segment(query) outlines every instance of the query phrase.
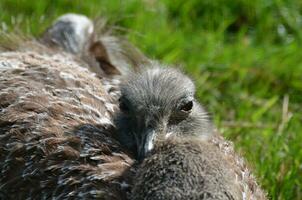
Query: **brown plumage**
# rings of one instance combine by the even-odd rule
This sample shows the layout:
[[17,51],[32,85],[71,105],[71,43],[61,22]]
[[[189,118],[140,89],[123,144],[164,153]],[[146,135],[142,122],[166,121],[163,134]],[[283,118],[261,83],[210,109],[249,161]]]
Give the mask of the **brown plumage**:
[[112,116],[116,108],[116,98],[117,92],[115,88],[118,83],[118,79],[104,77],[100,80],[97,75],[89,71],[90,66],[77,57],[55,47],[50,48],[36,41],[31,41],[15,47],[10,51],[0,53],[0,167],[0,199],[97,199],[124,199],[128,186],[126,175],[131,173],[130,167],[134,161],[113,137],[115,128],[112,121]]
[[131,165],[133,161],[113,138],[112,133],[114,129],[112,122],[112,117],[115,107],[114,101],[103,87],[102,82],[86,69],[80,66],[85,64],[74,62],[71,55],[62,53],[51,55],[40,55],[35,52],[11,52],[0,54],[1,71],[0,82],[0,168],[1,172],[0,187],[2,198],[9,196],[14,199],[32,198],[37,199],[54,197],[58,198],[77,197],[85,198],[100,197],[104,199],[120,199],[124,196],[117,191],[124,183],[118,179]]

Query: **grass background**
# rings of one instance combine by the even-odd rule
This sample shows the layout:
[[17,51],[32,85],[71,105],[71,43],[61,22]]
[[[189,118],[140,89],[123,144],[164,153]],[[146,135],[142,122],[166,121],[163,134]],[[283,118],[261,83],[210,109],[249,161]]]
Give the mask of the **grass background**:
[[85,14],[90,17],[105,16],[111,24],[114,24],[117,32],[124,35],[150,57],[160,60],[164,63],[182,65],[187,73],[194,77],[198,90],[198,98],[208,109],[213,116],[215,123],[226,137],[234,142],[238,151],[244,155],[254,170],[263,187],[267,190],[271,199],[302,199],[302,50],[301,46],[302,34],[302,1],[298,0],[192,0],[188,1],[148,0],[141,1],[133,0],[113,0],[109,1],[97,0],[84,1],[76,0],[51,0],[47,1],[9,0],[0,0],[0,25],[2,30],[7,31],[18,29],[24,34],[38,35],[58,16],[67,12],[73,12]]

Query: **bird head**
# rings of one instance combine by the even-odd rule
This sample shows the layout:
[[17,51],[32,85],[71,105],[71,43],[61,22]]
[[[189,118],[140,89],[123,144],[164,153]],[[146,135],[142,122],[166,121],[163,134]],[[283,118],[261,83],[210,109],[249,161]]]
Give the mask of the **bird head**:
[[119,100],[120,113],[118,119],[118,131],[123,144],[136,151],[138,159],[144,158],[153,148],[157,141],[166,139],[174,136],[207,136],[211,131],[212,127],[207,114],[201,105],[195,100],[195,86],[191,79],[176,69],[159,67],[153,63],[156,66],[149,67],[143,71],[129,75],[121,85],[121,96]]

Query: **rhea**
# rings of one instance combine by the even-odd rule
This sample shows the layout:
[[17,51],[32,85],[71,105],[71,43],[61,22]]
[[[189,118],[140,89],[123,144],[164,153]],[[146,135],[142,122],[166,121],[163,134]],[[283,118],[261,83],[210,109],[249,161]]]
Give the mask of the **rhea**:
[[220,200],[227,199],[237,200],[242,199],[266,199],[265,193],[260,188],[241,157],[235,153],[232,144],[216,133],[207,113],[194,97],[195,93],[195,87],[191,79],[178,70],[171,68],[161,68],[158,63],[153,63],[141,72],[133,74],[126,78],[121,86],[120,109],[117,119],[118,130],[120,142],[135,152],[137,157],[141,162],[138,167],[131,194],[131,199],[144,199],[148,200],[169,199],[216,199]]
[[195,86],[191,79],[186,76],[178,70],[170,68],[159,68],[157,63],[153,62],[152,64],[140,72],[132,74],[126,78],[121,86],[120,108],[121,112],[116,121],[119,129],[118,133],[121,143],[125,145],[136,153],[138,159],[142,159],[153,149],[155,141],[165,139],[177,135],[193,135],[199,137],[208,137],[211,133],[213,128],[205,109],[195,100]]

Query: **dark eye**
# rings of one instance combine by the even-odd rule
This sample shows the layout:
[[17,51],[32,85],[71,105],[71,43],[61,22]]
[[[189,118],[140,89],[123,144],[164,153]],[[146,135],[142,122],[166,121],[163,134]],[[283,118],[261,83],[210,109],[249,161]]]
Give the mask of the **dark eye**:
[[186,112],[190,112],[188,111],[192,110],[193,106],[193,101],[188,101],[190,102],[187,102],[180,107],[180,110]]
[[126,112],[125,113],[129,111],[129,108],[127,104],[121,99],[119,99],[119,107],[122,112]]

